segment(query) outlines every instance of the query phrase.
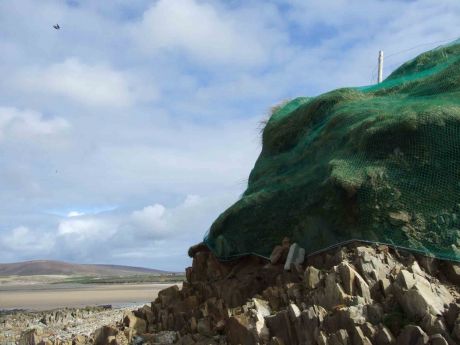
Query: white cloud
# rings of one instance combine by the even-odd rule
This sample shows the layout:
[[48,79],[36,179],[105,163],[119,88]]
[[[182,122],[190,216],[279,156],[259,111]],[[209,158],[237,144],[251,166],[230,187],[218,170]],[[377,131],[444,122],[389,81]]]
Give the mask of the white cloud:
[[82,62],[77,58],[68,58],[62,62],[43,67],[35,67],[27,68],[17,76],[16,84],[20,88],[39,93],[49,93],[54,95],[67,97],[74,101],[80,102],[88,106],[128,106],[140,100],[147,100],[157,98],[157,91],[151,86],[140,85],[138,80],[128,74],[116,70],[105,64],[87,64]]
[[16,251],[19,256],[30,254],[33,254],[43,256],[48,254],[55,244],[55,237],[50,233],[45,233],[38,231],[32,231],[27,227],[23,226],[19,226],[4,234],[0,238],[0,243],[2,246],[3,250]]
[[186,54],[198,62],[203,63],[254,65],[263,63],[267,61],[267,49],[270,48],[266,37],[257,37],[257,31],[246,22],[238,21],[238,15],[221,11],[207,3],[194,0],[160,0],[144,12],[142,20],[133,30],[134,38],[143,49],[156,54],[160,50],[173,53],[177,50]]
[[57,117],[48,119],[38,112],[30,110],[22,110],[12,107],[0,107],[0,140],[10,137],[28,140],[38,136],[49,136],[60,132],[70,127],[70,125],[67,120]]
[[137,231],[142,232],[153,238],[160,237],[166,235],[167,221],[165,218],[165,213],[166,209],[163,205],[159,204],[155,204],[153,205],[144,207],[142,210],[134,211],[131,216],[133,224]]
[[67,216],[67,217],[71,218],[72,217],[77,217],[85,215],[85,213],[76,211],[72,211],[68,213]]
[[[16,252],[16,256],[27,260],[30,256],[43,258],[51,253],[52,257],[60,258],[64,257],[68,260],[84,262],[88,260],[106,263],[108,259],[135,260],[137,265],[156,267],[155,262],[148,264],[148,260],[163,259],[173,256],[182,262],[188,260],[185,254],[189,246],[200,241],[214,218],[234,200],[234,196],[224,195],[217,197],[206,197],[195,195],[188,195],[176,206],[168,207],[155,203],[134,211],[128,212],[113,211],[90,216],[81,216],[77,218],[64,218],[59,221],[53,231],[49,231],[45,233],[22,226],[16,228],[0,238],[0,244],[4,246],[6,251],[0,254],[0,261],[5,259],[10,252]],[[170,263],[170,268],[178,270],[182,268]]]
[[89,244],[92,241],[96,239],[109,239],[116,231],[116,225],[109,220],[105,219],[88,218],[86,219],[76,219],[64,220],[59,223],[58,228],[57,235],[65,237],[73,241],[85,242]]

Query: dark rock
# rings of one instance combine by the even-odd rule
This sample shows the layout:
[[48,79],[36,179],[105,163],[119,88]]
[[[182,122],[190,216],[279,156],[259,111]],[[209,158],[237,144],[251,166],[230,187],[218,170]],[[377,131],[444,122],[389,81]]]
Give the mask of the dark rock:
[[397,344],[404,345],[423,345],[428,344],[429,338],[427,334],[418,326],[412,325],[407,325],[400,334],[397,339]]
[[430,345],[449,345],[449,344],[445,338],[440,334],[435,334],[430,337],[429,342]]
[[188,251],[188,256],[192,258],[194,258],[196,253],[201,252],[209,252],[209,247],[208,249],[207,245],[202,242],[200,243],[199,243],[190,247]]

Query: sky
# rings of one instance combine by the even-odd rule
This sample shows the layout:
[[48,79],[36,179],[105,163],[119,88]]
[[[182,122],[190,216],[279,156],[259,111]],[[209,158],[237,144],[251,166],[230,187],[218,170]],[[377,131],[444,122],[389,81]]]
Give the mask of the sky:
[[[378,51],[383,49],[385,56],[384,77],[404,62],[422,52],[460,37],[460,4],[458,0],[385,1],[353,0],[318,1],[300,0],[160,0],[100,1],[0,0],[0,262],[46,259],[83,263],[111,263],[180,271],[190,264],[186,249],[200,241],[216,217],[239,198],[245,189],[249,173],[261,149],[261,122],[268,117],[270,107],[284,100],[300,96],[314,96],[341,87],[375,84]],[[61,30],[52,29],[57,22]]]

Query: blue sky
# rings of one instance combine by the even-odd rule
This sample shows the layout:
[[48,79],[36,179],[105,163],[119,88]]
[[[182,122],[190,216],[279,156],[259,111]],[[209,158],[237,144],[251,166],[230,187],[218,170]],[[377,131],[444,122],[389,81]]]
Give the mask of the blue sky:
[[[200,241],[214,219],[238,198],[245,189],[247,177],[260,151],[260,122],[267,117],[270,106],[296,96],[314,96],[338,87],[367,85],[375,82],[378,49],[382,49],[388,57],[385,62],[385,75],[409,58],[459,36],[460,4],[459,0],[385,1],[339,0],[335,1],[277,0],[258,1],[174,0],[144,1],[0,1],[0,258],[0,262],[40,259],[55,259],[75,262],[137,265],[180,271],[190,263],[185,250]],[[51,27],[58,22],[62,29],[58,31]]]

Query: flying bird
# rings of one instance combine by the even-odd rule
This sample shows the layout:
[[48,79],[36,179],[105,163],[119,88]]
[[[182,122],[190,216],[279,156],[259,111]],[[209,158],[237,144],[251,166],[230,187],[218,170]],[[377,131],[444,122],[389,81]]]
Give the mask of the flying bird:
[[55,24],[57,25],[53,25],[53,29],[54,28],[57,30],[61,29],[60,28],[59,24]]

